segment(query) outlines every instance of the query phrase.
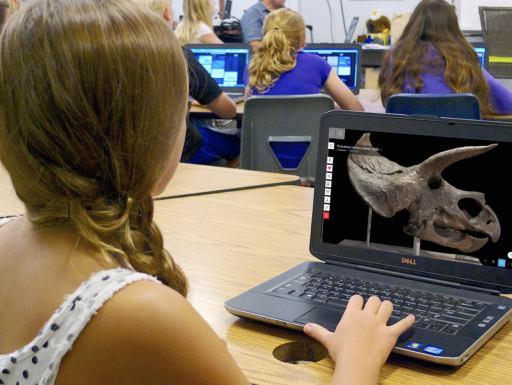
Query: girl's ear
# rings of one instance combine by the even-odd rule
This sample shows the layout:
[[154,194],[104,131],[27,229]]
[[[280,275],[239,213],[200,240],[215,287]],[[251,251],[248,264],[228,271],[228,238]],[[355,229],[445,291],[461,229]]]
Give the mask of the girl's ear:
[[301,49],[305,47],[307,42],[307,38],[308,37],[304,36],[300,46]]

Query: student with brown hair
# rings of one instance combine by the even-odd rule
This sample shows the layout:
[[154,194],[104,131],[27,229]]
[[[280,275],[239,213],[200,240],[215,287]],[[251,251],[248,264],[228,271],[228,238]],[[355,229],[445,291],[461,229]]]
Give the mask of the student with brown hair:
[[297,95],[318,94],[323,86],[328,95],[343,109],[360,111],[364,110],[361,104],[326,61],[319,56],[301,51],[306,43],[305,29],[306,29],[304,20],[300,14],[288,8],[282,8],[270,13],[263,26],[264,34],[260,49],[256,52],[248,67],[245,79],[247,87],[247,96],[258,95]]
[[512,92],[491,76],[481,65],[474,48],[467,42],[459,28],[456,14],[452,6],[444,0],[422,0],[415,9],[401,37],[386,56],[379,77],[382,101],[385,106],[390,95],[399,93],[430,94],[473,93],[479,100],[482,115],[487,115],[512,113]]
[[[162,19],[142,6],[125,0],[38,0],[21,9],[6,24],[0,44],[0,158],[12,180],[16,193],[26,206],[26,216],[0,221],[0,384],[86,385],[156,384],[249,384],[222,342],[186,300],[187,280],[163,246],[162,235],[153,220],[153,195],[161,193],[177,168],[184,139],[188,89],[185,58],[174,34]],[[326,345],[337,364],[333,383],[376,383],[380,368],[400,334],[413,323],[413,316],[387,328],[393,304],[372,297],[362,311],[363,299],[353,296],[335,334],[315,325],[306,325],[305,331]]]

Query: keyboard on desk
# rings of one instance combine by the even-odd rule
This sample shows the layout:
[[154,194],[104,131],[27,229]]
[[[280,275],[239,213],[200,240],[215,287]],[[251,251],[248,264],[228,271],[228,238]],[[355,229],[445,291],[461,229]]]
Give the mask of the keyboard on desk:
[[[273,293],[283,296],[300,298],[308,300],[318,304],[329,304],[343,311],[347,304],[350,297],[356,294],[361,296],[365,301],[372,296],[378,296],[382,301],[387,300],[393,302],[393,310],[392,317],[403,318],[409,314],[416,316],[415,327],[450,334],[457,334],[467,324],[487,307],[490,303],[477,302],[466,299],[442,295],[431,292],[421,291],[399,286],[394,286],[377,282],[325,273],[310,269],[303,274],[287,282],[274,290]],[[484,327],[493,317],[489,317],[477,326]]]

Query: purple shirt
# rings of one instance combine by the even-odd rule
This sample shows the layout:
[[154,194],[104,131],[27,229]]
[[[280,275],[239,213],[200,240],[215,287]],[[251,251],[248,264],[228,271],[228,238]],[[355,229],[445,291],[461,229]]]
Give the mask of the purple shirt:
[[[332,68],[324,59],[317,55],[312,54],[299,51],[296,58],[297,64],[292,70],[281,74],[280,78],[275,82],[273,87],[270,88],[268,92],[260,94],[256,89],[252,88],[252,95],[299,95],[318,94],[328,78]],[[244,81],[247,86],[249,82],[248,66],[244,75]]]
[[[494,78],[482,67],[483,74],[489,85],[491,93],[491,105],[497,114],[508,114],[512,113],[512,91],[510,90]],[[447,86],[444,78],[445,70],[443,67],[438,74],[424,73],[420,75],[424,83],[424,84],[419,93],[422,94],[452,94],[456,92]],[[404,87],[404,93],[416,93],[414,85],[406,81]],[[432,57],[436,54],[437,50],[432,47]]]

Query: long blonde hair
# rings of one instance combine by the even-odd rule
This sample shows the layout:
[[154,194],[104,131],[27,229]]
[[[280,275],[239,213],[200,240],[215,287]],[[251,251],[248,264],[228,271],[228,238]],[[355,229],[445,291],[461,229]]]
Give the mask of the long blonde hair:
[[305,24],[304,20],[300,14],[288,8],[282,8],[270,13],[264,23],[263,28],[264,36],[260,48],[254,56],[248,70],[250,77],[249,88],[254,88],[260,93],[268,92],[282,74],[295,68],[297,53],[300,49],[305,35]]
[[157,14],[157,16],[161,17],[163,16],[165,11],[170,5],[170,0],[131,0],[137,3],[142,4],[150,9]]
[[0,45],[0,159],[9,173],[17,194],[26,206],[28,219],[36,229],[53,228],[72,228],[113,267],[119,265],[153,275],[185,296],[187,292],[187,282],[183,273],[163,247],[162,235],[153,221],[153,201],[151,193],[168,167],[172,151],[176,152],[185,117],[188,89],[185,60],[180,47],[168,25],[145,7],[123,0],[40,0],[30,4],[14,15],[5,28]]
[[212,18],[210,12],[210,5],[209,0],[184,0],[183,5],[184,15],[183,19],[178,26],[175,32],[181,45],[192,44],[196,43],[196,37],[199,31],[201,21],[213,30]]

